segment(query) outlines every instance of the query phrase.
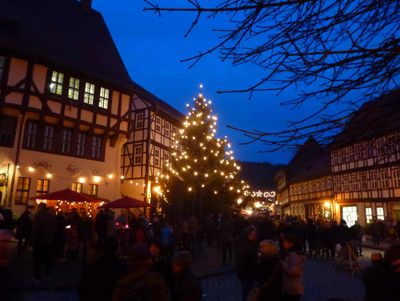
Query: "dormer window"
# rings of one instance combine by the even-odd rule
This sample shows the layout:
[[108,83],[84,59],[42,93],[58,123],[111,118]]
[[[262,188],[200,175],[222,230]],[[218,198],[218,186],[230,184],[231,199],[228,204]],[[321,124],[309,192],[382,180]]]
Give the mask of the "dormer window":
[[84,103],[88,104],[93,105],[94,101],[95,89],[95,85],[87,82],[85,85],[84,99]]
[[109,102],[110,96],[110,90],[102,87],[100,89],[99,106],[99,107],[104,109],[108,109]]
[[50,82],[49,89],[51,93],[59,95],[62,95],[64,78],[64,74],[60,72],[54,71],[52,71],[51,81]]
[[79,98],[79,90],[80,80],[76,78],[72,77],[70,77],[69,84],[68,94],[68,98],[75,100],[78,100]]

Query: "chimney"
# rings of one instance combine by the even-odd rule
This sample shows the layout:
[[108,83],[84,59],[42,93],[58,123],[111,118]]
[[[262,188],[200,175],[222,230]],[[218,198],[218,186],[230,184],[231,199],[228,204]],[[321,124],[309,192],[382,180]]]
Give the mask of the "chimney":
[[92,0],[81,0],[82,6],[86,9],[90,10],[92,7]]

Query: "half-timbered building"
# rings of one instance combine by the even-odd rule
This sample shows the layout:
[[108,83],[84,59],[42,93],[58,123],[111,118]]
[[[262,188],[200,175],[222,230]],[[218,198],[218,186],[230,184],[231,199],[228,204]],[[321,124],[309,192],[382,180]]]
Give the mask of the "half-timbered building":
[[168,167],[173,138],[178,129],[182,126],[184,115],[173,108],[152,94],[136,85],[135,90],[138,91],[140,96],[134,96],[132,104],[131,116],[132,120],[130,133],[128,138],[128,142],[124,144],[122,155],[122,173],[121,178],[122,188],[122,192],[140,198],[145,197],[149,202],[152,196],[157,199],[158,195],[157,177]]
[[362,225],[371,222],[373,218],[382,219],[400,219],[400,130],[400,89],[372,101],[366,103],[354,114],[344,129],[335,139],[332,145],[331,160],[335,197],[335,201],[340,205],[341,215],[350,225],[357,219]]
[[[168,149],[172,135],[179,123],[179,113],[131,80],[101,14],[91,8],[91,0],[39,0],[35,1],[21,0],[0,0],[0,199],[0,206],[11,206],[20,212],[31,202],[32,196],[69,187],[77,191],[91,194],[108,199],[115,199],[123,193],[144,199],[148,183],[168,160]],[[138,188],[126,187],[126,180],[141,180]]]
[[308,218],[317,219],[329,219],[336,218],[336,209],[333,200],[333,185],[330,168],[330,157],[326,147],[321,145],[311,136],[304,144],[300,146],[296,153],[286,168],[278,173],[275,179],[279,195],[278,199],[282,203],[283,213],[298,216],[304,219]]

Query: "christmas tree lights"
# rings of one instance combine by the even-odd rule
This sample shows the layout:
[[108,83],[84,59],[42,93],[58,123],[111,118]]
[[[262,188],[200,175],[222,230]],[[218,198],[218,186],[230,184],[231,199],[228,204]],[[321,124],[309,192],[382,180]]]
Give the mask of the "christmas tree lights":
[[[222,204],[230,206],[234,204],[235,200],[243,196],[243,193],[247,186],[246,183],[239,178],[240,167],[235,160],[231,149],[231,145],[226,137],[222,138],[215,138],[218,117],[214,115],[211,106],[211,101],[207,100],[201,93],[194,100],[193,106],[186,104],[188,111],[183,126],[174,136],[174,142],[172,146],[173,151],[171,155],[167,170],[157,180],[165,186],[164,191],[169,190],[173,184],[175,180],[179,181],[184,185],[184,189],[189,196],[194,202],[198,215],[201,215],[203,207],[209,207],[211,202],[218,202]],[[165,194],[169,199],[172,197]]]

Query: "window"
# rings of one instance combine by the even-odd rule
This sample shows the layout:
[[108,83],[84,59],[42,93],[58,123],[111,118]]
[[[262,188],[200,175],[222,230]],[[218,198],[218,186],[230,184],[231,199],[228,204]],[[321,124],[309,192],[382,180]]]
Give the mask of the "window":
[[372,208],[365,208],[366,214],[366,221],[367,223],[371,223],[372,221]]
[[354,225],[356,220],[358,220],[357,207],[358,206],[346,206],[342,207],[342,220],[343,218],[346,222],[348,227],[350,227]]
[[170,137],[170,123],[166,122],[165,123],[165,127],[164,132],[166,137]]
[[100,89],[99,106],[100,107],[106,109],[108,109],[109,102],[110,96],[110,90],[102,87]]
[[137,165],[141,164],[142,162],[142,146],[135,146],[134,149],[134,164]]
[[71,145],[72,131],[67,129],[63,129],[61,133],[61,153],[65,154],[69,154],[70,153]]
[[36,196],[38,196],[46,194],[49,192],[49,188],[50,182],[48,179],[38,179],[37,181]]
[[76,78],[72,77],[70,77],[69,84],[68,94],[68,98],[75,100],[78,100],[79,98],[79,92],[80,80]]
[[0,56],[0,79],[1,81],[4,72],[5,66],[5,58],[6,57]]
[[160,117],[156,117],[156,132],[161,132],[161,119]]
[[49,125],[47,125],[44,127],[43,138],[43,149],[48,151],[52,151],[54,132],[54,127]]
[[83,157],[85,154],[86,137],[86,133],[78,133],[77,140],[76,151],[76,155],[79,156]]
[[72,185],[72,187],[71,187],[73,191],[81,193],[83,189],[83,184],[78,182],[73,182]]
[[85,86],[84,99],[84,103],[86,103],[92,105],[93,105],[94,101],[95,89],[95,85],[90,83],[86,83]]
[[154,160],[153,158],[154,165],[158,167],[160,164],[160,149],[156,148],[154,150]]
[[89,194],[92,195],[97,196],[98,192],[98,184],[89,184]]
[[377,207],[376,209],[377,215],[377,219],[379,220],[383,220],[385,219],[384,215],[384,211],[383,207]]
[[137,129],[142,129],[143,127],[144,114],[142,113],[138,113],[136,114],[135,127]]
[[11,147],[13,147],[17,123],[17,118],[9,116],[5,116],[3,115],[1,120],[0,118],[0,146]]
[[35,148],[36,146],[37,128],[37,123],[36,123],[32,121],[28,121],[26,125],[25,132],[25,147],[28,148]]
[[97,160],[101,159],[102,141],[101,137],[93,136],[91,140],[90,151],[90,157]]
[[27,204],[29,198],[30,180],[32,180],[28,177],[19,177],[18,180],[17,185],[17,189],[16,193],[15,202],[17,204]]
[[50,88],[50,92],[58,95],[62,95],[63,85],[64,78],[64,74],[56,71],[52,71],[52,74],[50,83],[49,88]]

